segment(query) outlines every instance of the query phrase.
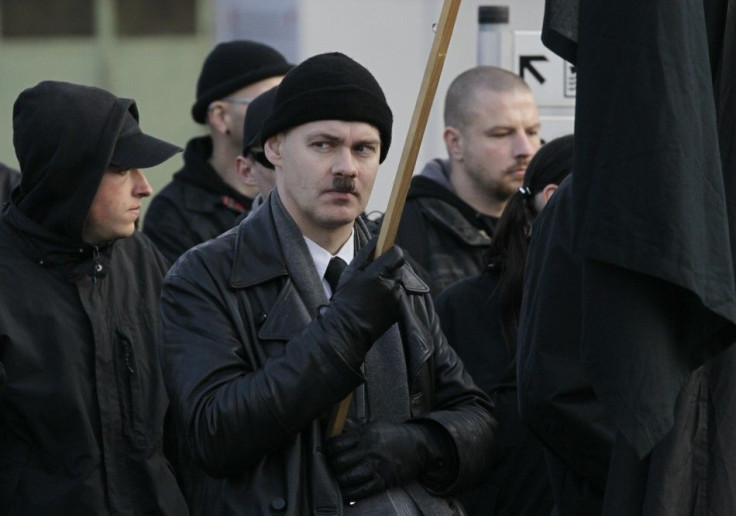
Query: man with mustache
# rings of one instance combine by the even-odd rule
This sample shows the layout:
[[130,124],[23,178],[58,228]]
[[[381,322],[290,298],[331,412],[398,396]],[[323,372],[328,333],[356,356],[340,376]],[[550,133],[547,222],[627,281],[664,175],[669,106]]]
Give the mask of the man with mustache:
[[479,66],[463,72],[451,84],[446,95],[444,116],[445,122],[444,139],[448,153],[448,159],[435,159],[426,164],[421,173],[413,178],[396,240],[407,252],[425,281],[429,281],[434,297],[454,281],[480,273],[487,266],[490,242],[496,224],[509,198],[521,185],[526,167],[540,145],[540,122],[537,107],[531,91],[520,77],[503,69],[487,66]]
[[[455,515],[463,511],[450,496],[470,486],[492,459],[496,430],[491,401],[476,387],[442,333],[425,284],[415,275],[396,246],[372,261],[375,245],[361,216],[391,141],[392,115],[379,84],[366,68],[341,53],[311,57],[287,74],[277,91],[273,111],[261,131],[266,158],[274,165],[276,187],[259,209],[228,233],[188,251],[169,272],[162,294],[163,364],[188,468],[185,474],[186,491],[193,514]],[[333,407],[350,393],[355,393],[343,434],[330,439],[327,417]]]

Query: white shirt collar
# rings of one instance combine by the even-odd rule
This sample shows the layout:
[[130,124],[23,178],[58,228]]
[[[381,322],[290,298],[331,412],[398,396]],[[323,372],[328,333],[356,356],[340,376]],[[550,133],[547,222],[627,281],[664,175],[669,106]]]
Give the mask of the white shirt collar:
[[342,258],[348,265],[354,257],[354,228],[348,239],[335,256],[331,254],[306,236],[304,238],[319,276],[322,280],[323,287],[328,298],[330,298],[332,294],[329,284],[324,277],[324,275],[331,259],[336,256]]

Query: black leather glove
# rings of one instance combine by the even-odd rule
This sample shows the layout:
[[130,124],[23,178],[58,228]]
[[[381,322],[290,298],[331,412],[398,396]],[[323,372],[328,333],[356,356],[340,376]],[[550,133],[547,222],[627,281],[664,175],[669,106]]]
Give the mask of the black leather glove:
[[395,246],[373,261],[371,259],[375,246],[375,238],[369,244],[363,247],[343,273],[336,292],[333,296],[329,306],[320,315],[321,325],[331,343],[354,367],[358,367],[374,342],[399,320],[402,286],[401,281],[401,268],[404,263],[403,251]]
[[349,501],[359,500],[386,490],[392,487],[404,485],[414,480],[431,468],[442,466],[448,456],[454,453],[451,442],[441,434],[442,430],[420,423],[404,423],[398,424],[377,422],[358,427],[331,439],[325,444],[325,451],[330,465],[341,488],[344,500]]

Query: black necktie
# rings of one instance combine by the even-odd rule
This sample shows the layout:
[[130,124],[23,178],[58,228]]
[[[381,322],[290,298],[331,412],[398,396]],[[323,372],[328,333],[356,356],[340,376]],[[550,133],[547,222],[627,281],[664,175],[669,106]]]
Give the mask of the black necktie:
[[331,288],[333,296],[336,291],[339,279],[347,264],[344,260],[338,257],[333,257],[329,263],[324,276]]

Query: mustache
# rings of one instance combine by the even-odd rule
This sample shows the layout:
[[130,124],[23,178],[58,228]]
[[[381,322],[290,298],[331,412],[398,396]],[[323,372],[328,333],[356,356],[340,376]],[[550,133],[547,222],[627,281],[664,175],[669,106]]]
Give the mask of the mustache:
[[532,159],[528,159],[524,158],[525,159],[518,159],[515,164],[511,166],[506,169],[506,174],[510,174],[516,170],[521,167],[527,168],[531,160]]
[[340,175],[333,176],[332,185],[332,190],[341,193],[355,193],[355,182],[354,178]]

